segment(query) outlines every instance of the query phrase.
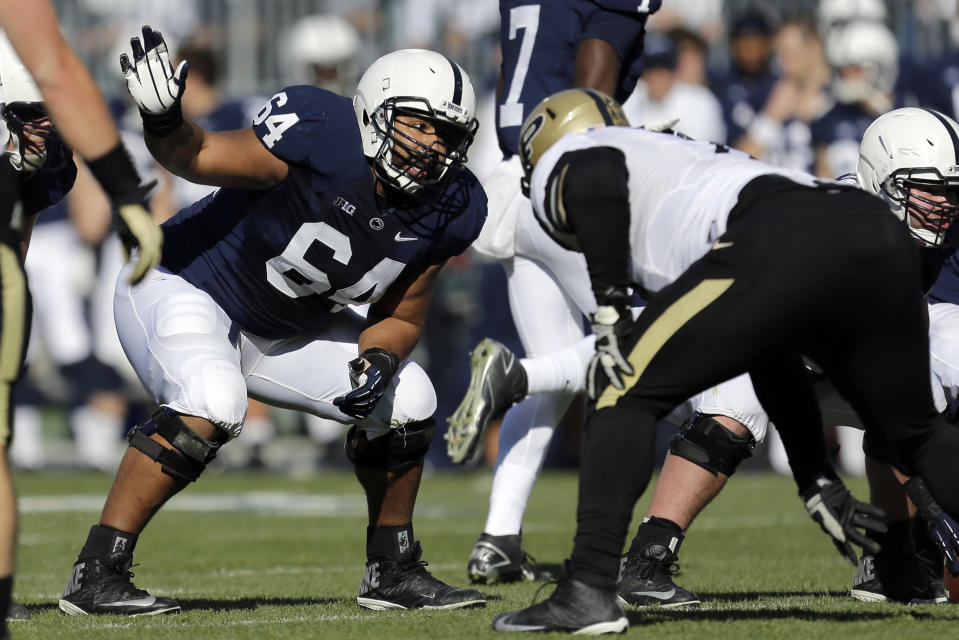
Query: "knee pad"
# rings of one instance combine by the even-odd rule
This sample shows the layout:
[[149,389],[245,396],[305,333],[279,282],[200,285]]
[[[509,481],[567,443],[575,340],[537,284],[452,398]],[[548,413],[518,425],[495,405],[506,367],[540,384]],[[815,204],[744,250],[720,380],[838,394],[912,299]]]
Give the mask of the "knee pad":
[[431,418],[426,420],[409,423],[403,427],[391,429],[388,433],[370,440],[365,432],[354,425],[347,434],[345,445],[345,451],[349,460],[356,465],[368,468],[386,470],[392,472],[401,473],[415,466],[424,457],[435,434],[435,421]]
[[755,440],[751,435],[741,436],[732,433],[712,417],[695,414],[691,420],[683,425],[670,441],[670,452],[689,461],[714,474],[721,473],[731,477],[742,460],[752,455],[752,451],[755,446]]
[[[209,463],[216,457],[217,451],[223,443],[205,439],[192,430],[176,413],[167,408],[162,408],[146,422],[133,428],[128,437],[130,446],[140,451],[161,465],[163,472],[177,479],[195,482]],[[148,436],[157,433],[165,439],[174,449],[168,449]],[[224,441],[227,435],[224,431]]]

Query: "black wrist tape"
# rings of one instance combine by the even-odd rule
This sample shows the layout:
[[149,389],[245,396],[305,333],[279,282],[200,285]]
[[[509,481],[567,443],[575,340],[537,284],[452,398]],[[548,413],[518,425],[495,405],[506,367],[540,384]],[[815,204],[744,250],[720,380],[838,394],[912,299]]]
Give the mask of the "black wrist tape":
[[140,182],[140,177],[129,154],[121,142],[103,156],[95,160],[88,160],[87,165],[95,178],[103,188],[112,201],[118,205],[142,203],[143,198],[139,188]]
[[140,110],[141,117],[143,122],[144,132],[155,137],[167,137],[176,131],[183,122],[182,110],[180,102],[178,100],[169,110],[163,113],[159,114],[150,113]]

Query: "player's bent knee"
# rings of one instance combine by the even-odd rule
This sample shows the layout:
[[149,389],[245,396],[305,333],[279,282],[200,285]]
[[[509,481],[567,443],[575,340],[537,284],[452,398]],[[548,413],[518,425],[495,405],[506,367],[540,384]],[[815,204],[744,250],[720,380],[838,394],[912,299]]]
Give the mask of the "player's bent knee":
[[672,454],[687,460],[714,474],[720,473],[731,477],[742,460],[751,456],[756,442],[752,435],[736,435],[712,417],[696,414],[691,420],[683,425],[670,441],[669,449]]
[[[226,432],[219,431],[212,440],[201,436],[188,426],[178,414],[167,408],[162,408],[146,422],[133,428],[128,437],[129,444],[160,465],[164,473],[177,479],[195,482],[209,463],[216,457],[216,453],[228,436]],[[151,438],[154,433],[158,434],[171,445],[172,449],[167,448]]]
[[416,363],[407,360],[400,368],[396,375],[397,380],[394,398],[393,418],[401,423],[408,421],[418,422],[426,420],[432,417],[436,410],[437,404],[436,392],[425,371]]
[[424,458],[435,435],[435,421],[431,418],[409,423],[402,427],[392,429],[384,435],[369,440],[365,431],[354,426],[347,433],[345,448],[348,459],[357,466],[388,471],[396,473],[401,473],[415,466]]

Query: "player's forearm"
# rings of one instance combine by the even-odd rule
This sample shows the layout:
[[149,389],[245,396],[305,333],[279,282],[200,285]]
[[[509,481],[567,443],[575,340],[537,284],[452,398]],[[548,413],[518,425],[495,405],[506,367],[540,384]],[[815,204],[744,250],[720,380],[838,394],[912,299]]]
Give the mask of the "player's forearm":
[[402,360],[408,357],[416,345],[422,333],[422,326],[412,322],[393,317],[387,317],[375,322],[369,326],[360,334],[358,344],[360,353],[370,348],[379,347],[395,354]]
[[145,134],[144,138],[148,149],[159,164],[172,173],[190,181],[203,183],[207,182],[198,179],[198,161],[204,145],[206,131],[193,122],[185,118],[177,130],[169,135],[161,137]]

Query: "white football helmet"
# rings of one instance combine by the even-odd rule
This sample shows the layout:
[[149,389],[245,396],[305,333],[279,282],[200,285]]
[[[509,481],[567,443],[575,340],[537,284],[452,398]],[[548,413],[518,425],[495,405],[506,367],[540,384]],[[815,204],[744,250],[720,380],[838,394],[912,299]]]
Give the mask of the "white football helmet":
[[[436,52],[418,49],[404,49],[387,54],[375,61],[361,77],[354,96],[353,105],[362,136],[364,154],[372,159],[377,176],[387,184],[409,195],[417,194],[425,188],[440,183],[450,170],[460,168],[467,160],[466,153],[475,135],[477,128],[475,92],[468,75],[458,64]],[[442,145],[435,143],[427,148],[395,129],[394,120],[397,115],[410,115],[425,118],[433,122],[441,132]],[[394,148],[403,147],[407,158],[394,165]],[[410,171],[428,169],[415,178]]]
[[[854,21],[836,29],[826,40],[826,54],[833,71],[832,89],[837,100],[843,103],[867,102],[892,93],[898,73],[898,42],[890,29],[880,22],[868,21]],[[844,67],[859,66],[865,71],[861,78],[844,78],[841,73]]]
[[[861,187],[884,198],[895,215],[905,222],[912,235],[926,246],[942,246],[948,228],[959,216],[959,123],[945,115],[931,109],[908,107],[891,111],[874,120],[864,134],[860,146],[859,159],[856,174]],[[910,188],[946,190],[947,202],[932,202],[911,192]],[[920,227],[914,217],[924,221]]]
[[858,20],[866,20],[884,23],[888,21],[888,10],[883,0],[819,0],[816,12],[816,19],[821,38],[825,38],[834,27],[840,27],[847,23]]
[[2,116],[10,135],[9,140],[12,145],[7,154],[12,165],[16,170],[31,173],[40,168],[46,160],[46,141],[55,135],[52,123],[47,115],[42,96],[35,82],[4,33],[0,32],[0,84],[4,97]]
[[313,15],[302,18],[289,31],[283,40],[283,60],[295,82],[315,85],[345,96],[351,95],[355,86],[357,71],[356,57],[360,47],[360,38],[355,28],[345,18],[335,15]]

